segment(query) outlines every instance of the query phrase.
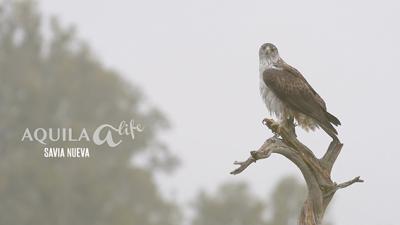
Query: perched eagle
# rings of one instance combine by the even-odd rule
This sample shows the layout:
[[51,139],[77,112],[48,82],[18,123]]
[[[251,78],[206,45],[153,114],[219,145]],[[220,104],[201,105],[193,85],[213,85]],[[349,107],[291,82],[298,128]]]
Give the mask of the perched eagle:
[[271,114],[274,114],[283,124],[290,119],[296,119],[297,123],[304,129],[308,131],[320,127],[330,136],[335,140],[338,140],[336,130],[332,125],[337,126],[341,124],[337,118],[328,112],[324,101],[305,79],[300,72],[286,63],[279,55],[277,48],[273,44],[268,43],[261,45],[259,52],[260,65],[259,69],[260,75],[260,90],[262,98]]

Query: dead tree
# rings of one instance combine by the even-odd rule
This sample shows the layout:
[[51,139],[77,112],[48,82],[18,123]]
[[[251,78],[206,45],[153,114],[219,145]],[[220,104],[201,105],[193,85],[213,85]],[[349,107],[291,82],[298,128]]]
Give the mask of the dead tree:
[[310,149],[299,141],[296,136],[293,122],[288,122],[288,127],[283,127],[271,119],[266,119],[262,122],[276,135],[268,138],[258,150],[249,152],[251,156],[245,161],[241,162],[234,162],[235,165],[239,165],[239,167],[230,173],[235,175],[240,173],[250,165],[258,160],[267,158],[273,153],[277,153],[283,155],[295,164],[300,170],[306,182],[308,190],[308,195],[302,207],[298,222],[299,225],[320,225],[327,207],[337,190],[347,187],[357,182],[364,182],[358,177],[343,183],[338,184],[332,181],[331,176],[332,168],[343,146],[339,141],[332,141],[323,157],[319,159],[313,153]]

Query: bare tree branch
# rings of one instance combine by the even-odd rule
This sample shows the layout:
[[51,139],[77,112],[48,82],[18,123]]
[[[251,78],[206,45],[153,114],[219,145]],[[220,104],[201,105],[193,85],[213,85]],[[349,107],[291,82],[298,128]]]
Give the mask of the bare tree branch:
[[349,181],[341,183],[341,184],[336,185],[336,186],[338,189],[342,189],[347,187],[355,183],[359,182],[361,183],[365,181],[361,179],[360,180],[360,176],[358,176],[353,179]]
[[[327,207],[337,190],[347,187],[355,183],[364,181],[358,177],[346,182],[339,184],[334,183],[331,179],[331,170],[343,146],[340,142],[331,142],[324,156],[320,159],[316,158],[312,151],[298,140],[295,133],[293,123],[288,123],[286,128],[280,125],[270,119],[266,119],[262,122],[276,134],[276,135],[266,140],[258,150],[250,152],[250,156],[247,160],[240,162],[237,161],[233,163],[240,166],[230,173],[235,175],[242,172],[252,164],[258,160],[267,158],[273,153],[281,154],[290,160],[300,169],[307,184],[308,192],[308,196],[302,208],[299,220],[299,225],[320,225]],[[277,135],[282,136],[282,139],[278,138]]]
[[329,172],[330,174],[332,169],[332,168],[337,158],[340,153],[343,146],[343,144],[338,142],[332,141],[329,146],[328,149],[323,157],[322,156],[321,162],[326,168]]
[[[281,142],[277,144],[276,141],[279,140],[275,137],[274,137],[265,141],[263,145],[256,151],[251,151],[250,153],[250,157],[245,161],[240,162],[236,161],[234,163],[235,165],[239,165],[241,167],[239,167],[230,173],[235,175],[240,173],[247,168],[250,164],[255,162],[258,160],[262,159],[267,158],[271,155],[273,151],[281,146],[277,146],[282,143]],[[282,146],[284,147],[286,147],[287,146]]]

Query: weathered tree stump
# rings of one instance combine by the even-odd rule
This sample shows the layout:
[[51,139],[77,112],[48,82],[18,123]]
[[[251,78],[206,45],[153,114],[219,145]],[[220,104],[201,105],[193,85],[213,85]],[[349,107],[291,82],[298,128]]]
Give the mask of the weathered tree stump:
[[283,155],[295,164],[299,168],[303,175],[307,185],[308,191],[308,195],[302,207],[298,224],[301,225],[320,225],[326,209],[337,190],[343,188],[347,187],[357,182],[363,182],[359,176],[349,181],[339,184],[332,181],[331,176],[332,168],[343,146],[339,141],[332,141],[323,157],[318,159],[309,148],[300,142],[296,136],[293,122],[287,122],[287,127],[283,127],[271,119],[266,119],[262,122],[277,135],[268,138],[258,150],[249,152],[251,156],[245,161],[241,162],[234,162],[235,165],[239,165],[239,167],[230,173],[235,175],[240,173],[246,169],[249,165],[258,160],[267,158],[273,153],[277,153]]

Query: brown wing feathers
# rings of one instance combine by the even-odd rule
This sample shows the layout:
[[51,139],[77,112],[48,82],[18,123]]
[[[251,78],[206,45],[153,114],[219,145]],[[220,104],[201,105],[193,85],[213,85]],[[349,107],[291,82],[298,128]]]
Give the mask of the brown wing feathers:
[[331,123],[335,125],[340,125],[340,121],[334,116],[326,111],[325,103],[319,95],[318,95],[301,75],[299,76],[288,70],[271,69],[267,69],[263,74],[264,81],[268,88],[270,88],[278,98],[286,104],[290,108],[308,116],[317,121],[321,128],[325,130],[332,138],[336,139],[337,132]]

